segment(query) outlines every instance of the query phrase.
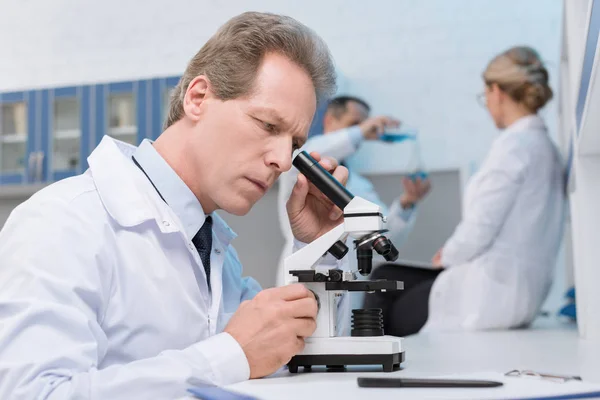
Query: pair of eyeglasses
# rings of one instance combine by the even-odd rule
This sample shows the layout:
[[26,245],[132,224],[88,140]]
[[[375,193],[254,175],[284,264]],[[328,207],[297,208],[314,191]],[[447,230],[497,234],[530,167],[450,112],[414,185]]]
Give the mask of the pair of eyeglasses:
[[583,380],[578,376],[567,376],[552,374],[539,373],[534,371],[528,370],[513,370],[506,373],[505,372],[505,376],[516,377],[529,377],[543,379],[555,382],[563,383],[574,380],[579,381]]
[[476,99],[479,105],[480,105],[485,108],[486,106],[487,108],[487,103],[486,96],[484,92],[483,92],[476,95]]

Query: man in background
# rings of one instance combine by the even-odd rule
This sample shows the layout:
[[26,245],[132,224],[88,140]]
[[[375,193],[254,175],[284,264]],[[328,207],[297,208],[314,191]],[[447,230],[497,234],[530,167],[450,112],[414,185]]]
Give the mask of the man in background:
[[[344,164],[344,160],[355,153],[364,141],[378,140],[386,129],[397,128],[401,122],[388,116],[370,116],[370,106],[361,98],[350,96],[339,96],[329,101],[323,120],[323,134],[311,137],[301,149],[310,152],[315,151],[322,155],[332,157]],[[349,175],[346,187],[353,194],[379,205],[387,219],[386,227],[389,231],[388,237],[399,248],[414,225],[417,205],[429,191],[431,186],[429,180],[419,178],[413,179],[406,177],[402,179],[398,196],[389,207],[383,202],[369,180],[349,167]],[[276,284],[280,286],[285,284],[284,259],[293,252],[294,240],[287,217],[286,205],[298,175],[297,169],[293,168],[280,176],[278,202],[279,221],[286,243],[280,259]],[[337,325],[341,327],[341,334],[348,333],[350,328],[349,317],[352,309],[362,307],[362,293],[352,293],[351,309],[347,309],[348,305],[343,300],[340,306],[340,319]],[[353,250],[348,253],[350,269],[356,270],[356,252]],[[354,247],[352,243],[347,243],[350,250]]]

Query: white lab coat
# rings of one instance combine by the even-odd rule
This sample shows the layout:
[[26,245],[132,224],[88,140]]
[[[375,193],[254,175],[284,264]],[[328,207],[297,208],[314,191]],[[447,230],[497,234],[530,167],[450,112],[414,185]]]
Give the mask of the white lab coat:
[[150,182],[132,162],[133,147],[106,137],[88,159],[90,168],[85,174],[58,182],[42,190],[14,210],[0,234],[0,399],[63,399],[70,398],[116,399],[182,398],[190,385],[226,385],[248,379],[250,370],[244,353],[238,342],[222,330],[242,301],[251,299],[261,289],[254,280],[242,277],[242,267],[230,241],[236,236],[218,215],[213,214],[213,243],[211,255],[211,292],[207,288],[206,275],[196,248],[186,233],[183,222],[160,197]]
[[[395,199],[389,207],[382,201],[369,180],[356,172],[349,170],[349,176],[346,186],[351,193],[379,205],[382,210],[382,214],[387,216],[386,227],[389,231],[387,235],[398,249],[414,225],[416,209],[403,210],[398,199]],[[294,251],[294,238],[290,227],[286,209],[286,204],[297,179],[298,172],[295,167],[279,177],[278,206],[278,211],[280,226],[286,243],[281,255],[276,280],[277,287],[285,284],[284,259]],[[350,128],[311,138],[302,149],[309,152],[315,151],[324,156],[332,157],[340,161],[345,159],[357,150],[350,137],[350,130],[354,128]],[[340,304],[338,315],[339,335],[349,335],[351,309],[361,308],[364,294],[360,292],[352,292],[350,301],[345,297]],[[346,244],[351,249],[339,265],[343,269],[357,270],[356,252],[350,237]],[[385,261],[382,257],[375,254],[373,264]]]
[[565,210],[565,200],[563,167],[558,153],[547,133],[543,120],[537,116],[529,116],[519,120],[510,126],[495,140],[489,153],[480,170],[471,178],[464,196],[462,221],[442,248],[442,263],[447,266],[434,283],[429,301],[429,318],[422,331],[503,329],[524,326],[535,318],[550,288],[556,259],[562,236]]

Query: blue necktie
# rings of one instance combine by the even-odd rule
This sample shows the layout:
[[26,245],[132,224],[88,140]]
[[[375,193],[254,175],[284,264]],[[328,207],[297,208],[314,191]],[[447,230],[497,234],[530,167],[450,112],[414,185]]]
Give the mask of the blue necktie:
[[212,248],[212,216],[207,216],[203,225],[194,237],[192,241],[197,250],[199,254],[206,273],[208,287],[210,288],[210,256]]

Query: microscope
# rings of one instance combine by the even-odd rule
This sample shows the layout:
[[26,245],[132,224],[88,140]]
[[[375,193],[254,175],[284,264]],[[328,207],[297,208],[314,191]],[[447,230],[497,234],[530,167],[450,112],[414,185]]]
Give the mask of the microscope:
[[351,336],[336,336],[338,304],[344,293],[355,291],[375,292],[380,291],[403,290],[403,282],[383,280],[357,280],[355,272],[323,268],[316,265],[327,252],[340,261],[348,252],[345,242],[350,235],[357,251],[358,271],[361,275],[368,275],[372,268],[373,249],[388,261],[396,261],[399,252],[385,235],[385,219],[379,206],[362,198],[354,196],[304,150],[294,158],[293,165],[328,198],[343,211],[343,222],[285,259],[286,283],[300,282],[315,294],[319,307],[316,323],[317,327],[312,336],[305,339],[305,349],[292,358],[288,364],[290,373],[297,373],[300,366],[306,371],[310,371],[314,365],[324,365],[329,370],[344,370],[347,365],[381,365],[386,373],[396,370],[404,360],[401,338],[384,335],[381,309],[352,309],[352,325]]

